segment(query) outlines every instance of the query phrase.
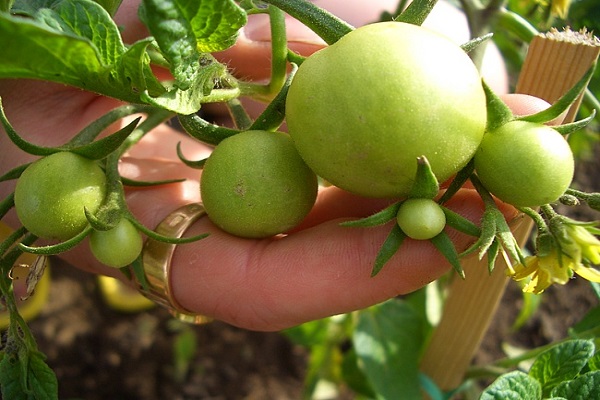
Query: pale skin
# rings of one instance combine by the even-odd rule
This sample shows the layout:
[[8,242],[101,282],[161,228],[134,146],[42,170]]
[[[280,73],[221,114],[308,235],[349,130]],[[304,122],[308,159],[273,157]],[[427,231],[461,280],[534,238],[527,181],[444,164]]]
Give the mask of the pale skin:
[[[179,246],[174,256],[171,277],[174,296],[185,308],[243,328],[265,331],[279,330],[311,320],[367,307],[398,295],[411,292],[440,277],[451,269],[449,263],[427,242],[408,240],[377,277],[369,278],[373,262],[390,226],[364,229],[339,227],[340,221],[369,215],[381,209],[390,201],[361,198],[333,187],[321,189],[314,209],[301,226],[284,238],[256,240],[242,239],[220,231],[205,217],[189,228],[188,235],[210,233],[209,237],[199,242]],[[172,211],[184,204],[200,201],[198,188],[200,173],[183,165],[176,156],[175,143],[181,140],[185,155],[191,159],[198,159],[209,154],[209,148],[163,124],[150,133],[123,158],[120,168],[124,176],[144,180],[186,178],[186,182],[156,187],[126,191],[128,206],[144,225],[153,228]],[[0,92],[9,120],[23,137],[40,145],[55,146],[64,143],[83,127],[120,103],[115,100],[61,85],[23,80],[0,80]],[[74,266],[89,271],[123,278],[119,271],[103,266],[96,262],[85,244],[61,256]],[[482,202],[473,190],[464,188],[448,203],[449,207],[475,222],[482,216]],[[125,40],[132,41],[146,33],[136,18],[137,1],[125,1],[116,19],[125,28]],[[31,156],[15,148],[5,135],[0,135],[0,172],[31,160]],[[528,114],[547,107],[546,102],[526,96],[509,95],[505,99],[516,114]],[[293,45],[307,54],[323,46],[319,39],[302,31]],[[268,46],[248,40],[229,53],[232,60],[248,51],[243,46],[253,46],[254,55],[268,57]],[[468,247],[474,239],[449,229],[448,233],[459,251]],[[14,189],[14,182],[0,183],[0,199]],[[508,221],[518,215],[513,208],[503,206]],[[13,212],[5,221],[12,225],[19,226]],[[293,43],[296,38],[292,29],[287,35]],[[318,1],[319,5],[326,6],[336,1]]]

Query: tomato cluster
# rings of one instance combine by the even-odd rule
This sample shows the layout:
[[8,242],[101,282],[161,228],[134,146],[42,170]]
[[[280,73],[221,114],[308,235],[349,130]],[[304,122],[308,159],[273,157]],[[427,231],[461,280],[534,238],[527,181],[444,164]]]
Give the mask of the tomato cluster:
[[[403,232],[414,239],[430,239],[442,232],[446,223],[444,212],[432,198],[411,198],[417,170],[415,159],[426,158],[436,179],[443,182],[456,174],[473,159],[476,173],[485,188],[502,200],[516,206],[534,207],[556,201],[570,185],[574,168],[573,156],[567,143],[558,132],[544,125],[514,120],[492,130],[486,129],[488,118],[488,100],[477,69],[463,50],[448,39],[423,27],[399,22],[385,22],[365,26],[348,33],[338,41],[307,58],[295,74],[285,101],[285,113],[289,134],[259,130],[242,131],[220,142],[203,166],[201,196],[209,217],[220,228],[240,237],[261,238],[284,233],[298,225],[312,209],[317,195],[317,175],[336,186],[362,196],[381,198],[408,198],[399,209],[396,221]],[[18,216],[26,228],[41,238],[67,240],[81,232],[89,224],[84,209],[94,215],[106,196],[106,176],[98,163],[69,152],[59,152],[33,163],[20,178],[14,195]],[[123,266],[135,259],[141,250],[142,241],[135,227],[123,218],[112,230],[94,230],[90,237],[92,252],[106,265]]]
[[[105,200],[107,189],[107,179],[104,171],[97,162],[67,151],[55,153],[37,160],[26,168],[17,182],[14,201],[17,214],[24,227],[33,234],[44,239],[67,241],[82,233],[89,223],[86,213],[95,214]],[[134,261],[140,254],[143,242],[140,234],[128,219],[122,218],[113,229],[105,230],[92,230],[90,237],[90,246],[93,254],[100,262],[113,267],[123,267]]]
[[[202,197],[209,215],[214,222],[228,232],[245,237],[262,237],[284,232],[299,222],[309,210],[315,195],[314,173],[334,185],[362,196],[381,198],[409,198],[415,182],[417,157],[425,157],[438,181],[450,179],[474,159],[476,173],[485,188],[500,199],[515,206],[533,207],[554,202],[566,191],[573,177],[574,159],[568,144],[556,130],[540,124],[514,120],[491,130],[487,129],[488,115],[488,99],[479,73],[465,51],[444,37],[420,26],[395,22],[384,22],[361,27],[343,36],[340,40],[308,57],[300,66],[290,86],[286,101],[286,119],[289,135],[261,132],[243,132],[223,141],[206,163],[201,185]],[[396,221],[407,236],[417,239],[431,239],[442,231],[446,223],[444,212],[433,199],[416,198],[402,202]]]

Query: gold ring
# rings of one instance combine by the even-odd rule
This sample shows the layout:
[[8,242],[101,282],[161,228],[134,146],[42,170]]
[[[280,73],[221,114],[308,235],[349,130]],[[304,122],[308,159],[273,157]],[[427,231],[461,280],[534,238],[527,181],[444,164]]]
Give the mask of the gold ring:
[[[175,318],[189,323],[198,324],[210,322],[211,318],[193,313],[182,306],[174,299],[170,279],[171,262],[177,245],[159,241],[148,237],[142,253],[142,262],[147,284],[143,285],[135,278],[135,274],[132,274],[140,292],[151,300],[166,308]],[[179,208],[171,213],[156,227],[155,232],[168,237],[181,238],[190,226],[207,213],[201,203],[192,203]]]

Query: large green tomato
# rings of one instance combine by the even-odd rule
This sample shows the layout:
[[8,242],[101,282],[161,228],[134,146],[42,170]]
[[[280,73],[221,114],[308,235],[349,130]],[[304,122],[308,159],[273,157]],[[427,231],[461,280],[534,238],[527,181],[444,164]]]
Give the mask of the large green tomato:
[[491,132],[486,133],[474,159],[476,172],[483,185],[493,194],[503,201],[516,206],[534,207],[555,202],[567,190],[573,179],[575,166],[572,151],[563,136],[550,127],[535,123],[520,121],[512,121]]
[[448,39],[423,27],[397,22],[384,22],[361,27],[346,35],[334,44],[312,55],[302,63],[289,89],[286,106],[286,117],[289,131],[301,156],[316,173],[335,185],[360,195],[372,197],[394,197],[408,195],[414,180],[418,156],[426,155],[438,180],[444,181],[465,166],[474,154],[483,136],[486,123],[486,100],[478,71],[464,51]]
[[315,201],[318,187],[316,175],[311,171],[301,158],[288,135],[280,132],[254,131],[245,131],[226,139],[217,146],[204,165],[201,182],[201,197],[208,216],[213,222],[224,230],[238,236],[252,238],[269,237],[286,231],[298,225],[311,209]]
[[91,160],[70,152],[58,152],[40,159],[28,166],[17,182],[14,195],[16,212],[23,226],[39,238],[65,240],[70,239],[82,231],[88,223],[84,210],[84,206],[93,213],[97,211],[105,196],[106,190],[106,177],[104,172],[97,163]]

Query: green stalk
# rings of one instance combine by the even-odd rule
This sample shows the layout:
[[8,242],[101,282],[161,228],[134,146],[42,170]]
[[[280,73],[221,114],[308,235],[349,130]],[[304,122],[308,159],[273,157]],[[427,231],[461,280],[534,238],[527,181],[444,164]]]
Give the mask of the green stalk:
[[293,1],[285,0],[264,0],[263,2],[277,7],[300,21],[312,30],[328,44],[333,44],[343,36],[352,31],[354,27],[329,12],[306,0],[297,0]]

